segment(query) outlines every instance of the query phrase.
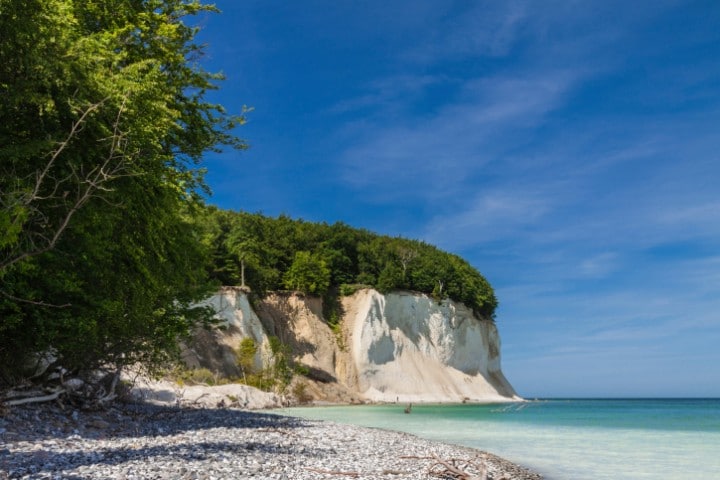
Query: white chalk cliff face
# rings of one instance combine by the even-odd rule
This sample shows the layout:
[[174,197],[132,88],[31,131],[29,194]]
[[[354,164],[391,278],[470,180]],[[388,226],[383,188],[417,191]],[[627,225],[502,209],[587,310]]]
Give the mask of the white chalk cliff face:
[[222,330],[211,332],[204,330],[200,330],[196,333],[192,342],[186,346],[183,356],[185,363],[194,368],[202,366],[221,373],[227,376],[237,376],[241,373],[237,365],[235,350],[243,339],[248,337],[254,340],[258,347],[254,360],[255,367],[260,369],[267,364],[272,354],[267,333],[260,320],[250,304],[247,295],[242,289],[230,287],[223,287],[219,292],[205,301],[201,305],[210,307],[216,312],[216,316],[221,322]]
[[377,401],[425,402],[494,401],[520,400],[500,370],[500,340],[494,322],[477,320],[463,305],[446,300],[439,304],[426,295],[403,293],[381,294],[373,290],[365,290],[355,294],[349,302],[354,314],[347,318],[352,356],[357,373],[357,388],[366,399]]
[[401,292],[384,295],[372,289],[360,290],[353,295],[342,299],[343,315],[339,333],[333,332],[322,317],[321,299],[290,294],[275,294],[255,303],[256,309],[251,309],[244,291],[226,287],[206,302],[217,311],[228,327],[224,332],[214,333],[214,343],[207,337],[196,343],[186,356],[186,361],[193,366],[203,366],[236,375],[236,366],[229,352],[246,336],[251,336],[260,347],[257,362],[268,362],[268,339],[272,334],[289,346],[296,361],[311,368],[315,377],[323,381],[314,382],[313,392],[317,398],[334,401],[364,400],[386,402],[503,402],[520,400],[500,369],[500,341],[496,326],[493,321],[477,319],[464,305],[450,301],[437,302],[424,294]]

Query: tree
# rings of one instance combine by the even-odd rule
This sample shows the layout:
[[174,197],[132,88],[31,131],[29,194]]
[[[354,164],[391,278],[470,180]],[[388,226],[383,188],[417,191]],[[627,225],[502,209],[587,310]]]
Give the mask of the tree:
[[204,153],[224,145],[245,148],[231,131],[244,121],[204,99],[222,77],[199,68],[202,47],[193,41],[198,30],[184,23],[189,16],[214,9],[191,0],[116,0],[77,2],[69,0],[0,0],[0,191],[0,318],[0,376],[7,382],[18,380],[25,358],[52,348],[62,366],[72,371],[84,371],[102,366],[120,366],[139,361],[153,366],[171,357],[180,337],[208,316],[191,306],[211,290],[205,270],[210,255],[190,220],[205,188],[199,166]]
[[324,261],[318,256],[306,251],[300,251],[295,254],[295,259],[284,277],[284,285],[288,288],[311,294],[321,295],[325,293],[330,285],[330,279],[331,273]]
[[377,287],[380,292],[387,293],[393,290],[404,288],[404,274],[400,267],[393,263],[388,263],[378,276],[377,283]]
[[236,351],[238,362],[244,381],[247,385],[247,376],[255,373],[255,359],[258,349],[257,344],[253,338],[249,337],[244,337],[241,341],[239,346]]
[[417,250],[410,245],[406,246],[398,246],[397,252],[402,268],[402,279],[406,281],[408,268],[413,260],[417,258],[418,254]]
[[191,217],[195,226],[199,233],[201,243],[210,253],[210,258],[206,269],[211,280],[221,285],[232,285],[236,284],[237,270],[236,262],[229,251],[227,245],[227,239],[231,230],[234,212],[219,209],[213,206],[206,206]]
[[257,238],[240,226],[235,226],[228,236],[227,242],[229,252],[234,255],[240,264],[240,271],[241,287],[246,287],[245,276],[246,264],[258,264],[261,260],[261,245]]

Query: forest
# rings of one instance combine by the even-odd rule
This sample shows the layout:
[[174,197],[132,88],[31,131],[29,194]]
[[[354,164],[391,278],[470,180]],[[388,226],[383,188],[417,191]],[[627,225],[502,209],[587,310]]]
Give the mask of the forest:
[[463,303],[474,310],[479,317],[493,318],[497,302],[491,286],[479,272],[459,256],[448,253],[421,241],[376,234],[362,229],[357,229],[340,222],[332,224],[307,222],[282,215],[274,218],[252,213],[223,210],[210,206],[198,221],[205,245],[211,251],[212,265],[209,275],[213,280],[223,285],[242,285],[261,295],[265,292],[285,289],[323,296],[349,293],[362,286],[375,288],[382,292],[402,289],[426,293],[438,300],[449,298]]
[[0,215],[0,388],[38,380],[40,363],[80,376],[99,371],[116,372],[128,365],[144,365],[150,372],[177,358],[179,342],[196,327],[213,325],[212,313],[196,305],[222,285],[246,285],[256,296],[284,288],[331,299],[365,285],[384,291],[407,289],[461,301],[482,317],[493,319],[497,301],[491,287],[478,271],[461,258],[419,241],[379,235],[341,223],[329,224],[218,209],[209,205],[202,161],[205,153],[248,147],[234,132],[245,122],[246,111],[233,114],[208,100],[208,93],[220,86],[223,76],[203,69],[199,60],[204,52],[190,18],[216,10],[193,0],[117,0],[76,2],[69,0],[0,0]]

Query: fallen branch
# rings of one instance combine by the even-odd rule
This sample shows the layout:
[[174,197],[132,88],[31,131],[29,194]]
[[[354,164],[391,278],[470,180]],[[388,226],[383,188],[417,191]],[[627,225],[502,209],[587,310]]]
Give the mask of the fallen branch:
[[208,394],[210,393],[207,392],[203,393],[192,402],[193,405],[198,404],[199,401],[204,397],[210,395]]
[[[434,462],[428,469],[428,474],[435,477],[446,479],[450,478],[457,480],[487,480],[487,469],[484,462],[480,465],[474,462],[481,456],[478,456],[471,460],[459,459],[454,459],[445,460],[434,454],[431,456],[401,456],[400,458],[404,459],[433,460]],[[467,470],[475,470],[476,474]]]
[[64,389],[60,389],[48,395],[40,396],[28,397],[5,401],[1,403],[7,406],[14,406],[32,403],[46,402],[50,401],[55,400],[62,394],[68,392]]

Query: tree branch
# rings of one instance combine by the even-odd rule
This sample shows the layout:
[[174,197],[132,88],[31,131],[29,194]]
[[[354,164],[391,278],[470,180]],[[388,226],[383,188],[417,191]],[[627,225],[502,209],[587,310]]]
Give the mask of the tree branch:
[[[108,99],[105,99],[86,108],[72,125],[67,136],[50,155],[49,159],[41,171],[37,172],[32,191],[26,195],[10,192],[4,196],[10,199],[15,198],[10,202],[3,202],[7,211],[13,212],[12,224],[17,228],[19,222],[24,222],[21,233],[22,239],[17,242],[0,262],[0,271],[28,258],[50,251],[55,247],[76,213],[92,198],[111,191],[107,184],[116,179],[126,175],[125,171],[129,160],[139,155],[139,151],[130,153],[122,151],[127,144],[127,134],[121,130],[121,121],[126,109],[127,97],[125,95],[113,122],[111,136],[100,141],[109,141],[109,151],[100,164],[96,165],[87,172],[83,172],[83,168],[76,169],[70,166],[72,173],[61,179],[56,178],[50,173],[61,155],[73,139],[79,134],[91,113],[101,108]],[[46,210],[63,207],[65,211],[53,226],[49,225],[50,220]],[[77,188],[73,201],[67,202],[69,191],[60,187],[74,182]],[[51,180],[48,194],[40,195]],[[55,200],[50,204],[42,203]]]
[[1,295],[11,300],[18,302],[25,303],[38,306],[56,308],[66,308],[72,305],[69,303],[58,305],[40,301],[36,301],[20,298],[10,294],[0,289],[0,295]]
[[66,393],[66,389],[59,389],[52,393],[44,396],[34,397],[29,397],[13,400],[9,400],[4,402],[0,402],[7,406],[14,406],[32,403],[46,402],[54,400],[58,398],[61,394]]

